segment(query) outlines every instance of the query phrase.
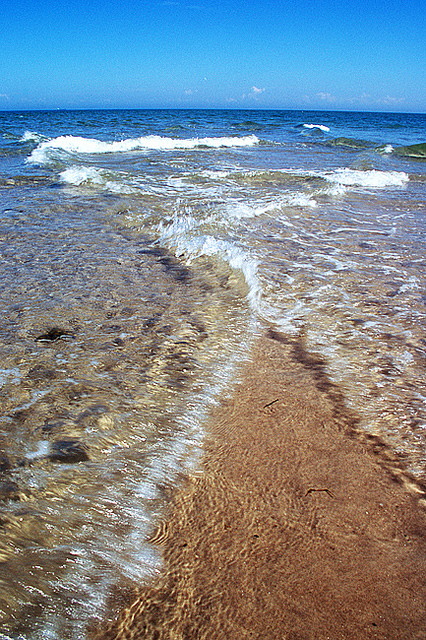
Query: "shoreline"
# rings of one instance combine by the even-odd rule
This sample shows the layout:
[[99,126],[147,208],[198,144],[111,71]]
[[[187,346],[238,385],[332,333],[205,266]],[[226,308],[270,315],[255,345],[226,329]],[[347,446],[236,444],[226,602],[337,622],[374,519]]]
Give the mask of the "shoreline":
[[172,499],[170,518],[161,524],[151,542],[160,546],[165,563],[161,574],[153,583],[141,589],[135,601],[108,627],[92,635],[97,640],[151,639],[162,640],[295,640],[426,639],[426,488],[405,474],[402,462],[377,439],[358,433],[356,419],[346,410],[339,389],[327,379],[322,361],[306,353],[301,343],[270,330],[258,340],[230,398],[222,401],[213,411],[206,428],[205,452],[200,471],[187,478]]

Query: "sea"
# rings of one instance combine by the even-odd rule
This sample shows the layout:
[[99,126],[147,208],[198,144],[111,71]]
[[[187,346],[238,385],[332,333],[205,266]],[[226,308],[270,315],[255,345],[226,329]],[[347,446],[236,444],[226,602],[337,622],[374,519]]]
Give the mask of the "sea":
[[197,472],[203,450],[204,428],[210,410],[230,389],[256,338],[268,327],[303,341],[305,349],[320,358],[331,381],[338,386],[360,429],[383,440],[404,464],[408,474],[421,481],[426,477],[426,114],[252,110],[59,110],[0,113],[0,638],[4,640],[84,640],[94,624],[113,618],[126,595],[161,572],[161,556],[149,540],[160,520],[165,517],[174,490],[188,472]]

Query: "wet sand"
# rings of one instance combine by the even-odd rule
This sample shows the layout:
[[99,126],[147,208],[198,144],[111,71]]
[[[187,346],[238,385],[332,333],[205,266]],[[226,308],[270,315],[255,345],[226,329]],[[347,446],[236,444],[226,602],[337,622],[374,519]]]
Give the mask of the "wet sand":
[[411,480],[404,470],[404,461],[386,449],[378,439],[358,433],[356,419],[346,410],[339,390],[327,379],[322,361],[306,353],[300,340],[293,342],[270,330],[258,341],[231,398],[222,402],[211,415],[201,472],[186,480],[173,498],[170,519],[159,528],[154,541],[162,547],[166,567],[156,582],[141,590],[133,604],[122,611],[114,625],[95,636],[103,640],[133,639],[180,640],[295,640],[426,639],[426,512],[425,487]]

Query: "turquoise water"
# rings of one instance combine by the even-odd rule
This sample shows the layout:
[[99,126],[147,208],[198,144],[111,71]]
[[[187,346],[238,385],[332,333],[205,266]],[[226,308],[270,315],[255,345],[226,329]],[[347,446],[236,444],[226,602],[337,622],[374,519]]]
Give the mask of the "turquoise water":
[[426,115],[408,114],[278,111],[146,111],[0,112],[0,306],[2,317],[0,337],[0,609],[2,638],[84,638],[90,621],[113,615],[121,592],[157,573],[162,566],[156,550],[145,541],[166,508],[171,491],[186,470],[195,467],[202,451],[203,423],[210,407],[231,382],[238,363],[247,356],[251,342],[266,324],[305,339],[307,348],[326,359],[328,375],[339,387],[364,430],[382,436],[402,458],[409,472],[424,480],[426,467],[425,318]]

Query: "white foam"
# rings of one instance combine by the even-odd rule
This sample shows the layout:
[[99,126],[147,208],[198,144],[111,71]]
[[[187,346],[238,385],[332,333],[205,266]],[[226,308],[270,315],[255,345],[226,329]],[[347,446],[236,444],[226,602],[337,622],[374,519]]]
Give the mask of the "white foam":
[[71,185],[79,186],[85,183],[101,184],[105,184],[105,172],[101,169],[93,167],[73,166],[68,169],[60,173],[60,177],[61,181]]
[[255,208],[255,215],[270,214],[275,214],[289,207],[306,208],[304,207],[316,208],[317,204],[316,200],[307,195],[300,193],[293,194],[289,193],[278,198],[274,201],[266,205],[259,206]]
[[335,183],[326,190],[326,194],[330,196],[340,196],[346,193],[348,189],[348,187],[343,184],[339,183]]
[[316,208],[318,205],[316,200],[304,194],[293,194],[288,196],[287,200],[287,204],[291,206]]
[[50,161],[55,152],[62,151],[72,154],[97,154],[130,152],[140,150],[156,150],[160,151],[182,149],[192,149],[200,147],[217,148],[245,147],[256,145],[260,140],[254,135],[239,137],[228,137],[177,139],[151,135],[138,138],[133,138],[120,141],[103,141],[95,139],[72,136],[61,136],[41,143],[31,154],[28,159],[29,162],[42,164]]
[[46,137],[36,132],[26,131],[23,135],[20,140],[22,142],[32,142],[30,141],[37,142],[41,142],[46,140]]
[[321,174],[327,181],[339,187],[354,186],[377,188],[381,188],[393,186],[398,187],[404,186],[409,180],[409,176],[404,172],[371,170],[355,170],[346,168],[342,168],[334,171]]
[[228,263],[230,267],[242,273],[248,288],[247,300],[254,311],[259,309],[262,288],[258,278],[258,261],[246,251],[230,241],[220,239],[208,234],[200,232],[201,221],[197,220],[192,215],[179,215],[175,214],[172,222],[166,225],[161,222],[158,226],[160,244],[167,247],[180,257],[185,257],[188,264],[202,256],[216,256]]
[[258,276],[258,260],[237,246],[229,242],[217,239],[211,236],[205,236],[199,246],[199,255],[205,255],[209,256],[216,255],[223,259],[234,269],[241,271],[248,287],[247,299],[251,307],[255,312],[259,310],[262,288]]
[[302,125],[304,126],[303,127],[310,129],[315,129],[315,128],[320,130],[326,132],[330,131],[330,128],[328,126],[319,124],[306,123]]
[[[318,206],[316,200],[302,193],[296,194],[288,193],[271,202],[264,204],[252,204],[242,201],[232,202],[227,205],[226,210],[229,217],[239,220],[245,218],[251,218],[264,215],[275,216],[279,215],[280,221],[285,223],[282,218],[282,211],[289,207],[315,208]],[[288,226],[293,226],[291,223],[287,222]]]
[[87,166],[79,166],[75,165],[60,173],[60,178],[62,182],[75,186],[97,186],[115,193],[128,194],[137,193],[140,191],[118,181],[111,179],[113,173],[99,168]]
[[223,179],[229,177],[233,173],[235,172],[224,170],[204,170],[200,172],[200,176],[206,177],[210,179]]

